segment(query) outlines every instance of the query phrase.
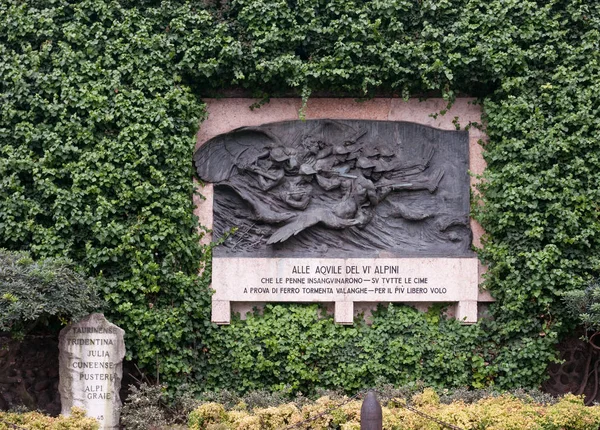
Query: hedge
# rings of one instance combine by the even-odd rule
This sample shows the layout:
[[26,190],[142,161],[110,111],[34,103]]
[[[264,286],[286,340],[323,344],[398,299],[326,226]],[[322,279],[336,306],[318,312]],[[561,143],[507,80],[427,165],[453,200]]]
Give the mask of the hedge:
[[[449,404],[440,404],[440,398],[433,390],[427,389],[422,393],[414,395],[409,401],[399,398],[392,400],[382,407],[382,422],[384,430],[434,430],[450,428],[499,430],[504,429],[561,430],[596,430],[600,424],[600,409],[597,405],[592,407],[585,407],[582,398],[569,394],[556,403],[550,405],[537,403],[531,398],[518,398],[508,394],[497,397],[488,397],[469,404],[462,401],[456,401]],[[326,430],[330,429],[353,430],[361,430],[361,400],[335,399],[325,396],[299,407],[293,403],[286,404],[275,407],[248,409],[242,404],[228,411],[219,403],[207,403],[200,406],[189,414],[189,429],[258,430],[282,429],[291,426],[300,429]]]
[[56,417],[48,416],[36,411],[23,413],[13,412],[4,412],[0,411],[0,430],[28,429],[62,430],[66,429],[73,430],[98,430],[100,426],[99,422],[92,418],[87,417],[84,410],[74,407],[68,417],[63,415]]
[[[353,391],[379,377],[395,382],[419,378],[432,385],[536,386],[544,377],[546,365],[555,357],[554,344],[573,324],[562,313],[559,292],[581,288],[600,273],[600,66],[600,4],[583,0],[373,0],[250,0],[212,1],[5,0],[0,9],[0,248],[29,251],[34,258],[68,257],[101,281],[109,317],[127,331],[128,357],[150,374],[161,373],[161,381],[218,387],[233,372],[241,390],[259,386],[312,390],[321,382]],[[380,326],[338,327],[311,307],[279,304],[245,322],[237,321],[229,328],[210,324],[210,249],[199,246],[197,222],[192,213],[194,135],[206,113],[202,98],[226,93],[233,88],[266,100],[284,93],[306,98],[324,91],[331,95],[365,98],[376,96],[443,96],[451,104],[456,96],[475,95],[483,106],[486,133],[485,156],[488,166],[473,213],[487,232],[480,257],[490,266],[485,285],[498,300],[491,310],[492,318],[473,327],[461,327],[441,317],[438,308],[423,316],[398,306],[378,315],[390,338],[382,345],[374,335]],[[367,352],[383,346],[400,358],[381,363],[355,348],[358,344]],[[430,339],[430,352],[405,352],[422,338]],[[453,372],[420,363],[422,355],[457,370]],[[454,342],[455,357],[442,352],[448,339]],[[288,315],[284,325],[273,324],[274,315]],[[326,351],[333,351],[342,361],[326,360]],[[314,367],[302,354],[316,354]],[[311,332],[312,338],[289,336]],[[252,345],[252,355],[239,346]]]

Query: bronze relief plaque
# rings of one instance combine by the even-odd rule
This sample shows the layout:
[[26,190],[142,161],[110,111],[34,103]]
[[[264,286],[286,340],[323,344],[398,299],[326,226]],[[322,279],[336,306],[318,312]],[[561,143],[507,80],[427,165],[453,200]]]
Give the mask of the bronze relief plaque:
[[468,132],[441,130],[415,123],[359,120],[310,120],[272,123],[256,127],[243,127],[211,139],[196,151],[194,161],[200,179],[215,184],[213,234],[216,240],[237,228],[214,252],[214,257],[340,258],[393,257],[473,257],[469,219],[469,155]]

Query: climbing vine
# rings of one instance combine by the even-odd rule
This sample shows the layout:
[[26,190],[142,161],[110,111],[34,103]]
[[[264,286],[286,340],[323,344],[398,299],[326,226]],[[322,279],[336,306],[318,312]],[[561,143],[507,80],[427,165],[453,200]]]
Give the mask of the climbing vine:
[[[166,382],[188,382],[214,387],[225,386],[232,371],[239,390],[257,388],[313,390],[319,383],[352,391],[381,379],[399,383],[420,379],[432,385],[536,386],[543,378],[546,365],[554,357],[553,346],[571,323],[561,311],[559,293],[582,287],[600,272],[600,4],[582,0],[373,0],[233,0],[229,1],[81,0],[5,0],[0,6],[0,248],[29,251],[34,258],[68,257],[101,283],[108,316],[127,331],[128,357],[153,375],[158,370]],[[264,314],[220,328],[210,324],[210,249],[199,246],[197,222],[192,213],[192,155],[194,136],[205,115],[202,97],[224,94],[233,89],[264,99],[290,93],[305,97],[321,93],[362,98],[376,96],[443,96],[450,104],[457,95],[476,96],[483,105],[486,130],[485,156],[488,166],[481,187],[481,204],[474,204],[473,213],[487,231],[480,257],[490,266],[485,285],[497,299],[489,319],[473,327],[463,327],[434,313],[417,314],[401,306],[379,312],[374,326],[338,327],[311,307],[288,305],[270,306]],[[389,358],[369,354],[385,347]],[[375,335],[386,326],[385,344]],[[441,347],[452,340],[452,354]],[[427,352],[419,339],[429,339]],[[280,326],[274,316],[286,318]]]

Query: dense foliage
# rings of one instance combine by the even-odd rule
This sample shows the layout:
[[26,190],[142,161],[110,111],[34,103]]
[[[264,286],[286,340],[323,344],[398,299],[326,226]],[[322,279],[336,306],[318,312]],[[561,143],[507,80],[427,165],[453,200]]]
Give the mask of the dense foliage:
[[[474,391],[480,396],[476,399],[448,398],[428,388],[406,396],[398,393],[382,400],[383,429],[414,430],[436,430],[453,426],[460,428],[563,430],[596,430],[600,424],[600,406],[585,407],[581,398],[570,394],[549,402],[544,401],[521,392],[497,394]],[[322,429],[360,430],[360,419],[361,399],[351,399],[332,392],[313,401],[305,398],[297,398],[293,401],[273,398],[260,403],[247,403],[245,398],[234,404],[201,401],[191,402],[174,416],[166,417],[160,409],[160,387],[143,387],[143,393],[134,393],[123,407],[122,416],[127,429],[136,430],[154,429],[159,430],[185,429],[256,430],[282,429],[292,425],[299,429]],[[86,417],[82,409],[74,408],[71,416],[50,417],[37,412],[16,413],[0,413],[0,430],[22,429],[71,430],[98,430],[98,421]],[[433,418],[417,414],[406,408],[407,405]],[[439,422],[448,424],[443,427]]]
[[565,305],[566,312],[579,321],[583,326],[584,332],[584,336],[600,331],[600,280],[595,279],[584,289],[577,289],[566,291],[562,294],[563,301]]
[[[465,327],[453,319],[439,319],[439,309],[434,308],[425,314],[404,306],[381,309],[374,313],[371,327],[358,319],[353,327],[334,325],[332,317],[323,317],[316,306],[290,307],[267,305],[263,315],[250,316],[245,322],[237,320],[207,341],[209,367],[203,373],[204,385],[207,389],[254,390],[261,388],[278,391],[311,393],[315,386],[333,389],[340,386],[349,392],[387,382],[402,386],[420,379],[437,386],[483,386],[489,381],[491,370],[480,356],[483,352],[478,343],[482,335],[479,326]],[[220,365],[231,369],[224,373]]]
[[72,430],[98,430],[100,426],[98,422],[93,418],[86,417],[85,411],[76,407],[73,408],[70,416],[61,415],[57,417],[46,416],[39,412],[28,412],[24,413],[10,412],[0,412],[0,430],[11,430],[16,428],[21,429],[32,430],[36,429],[57,430],[69,429]]
[[[129,352],[143,365],[159,363],[162,372],[171,376],[188,373],[197,351],[194,347],[208,320],[210,295],[196,275],[202,257],[192,211],[191,153],[194,135],[204,108],[181,81],[178,62],[174,61],[177,32],[175,22],[172,35],[165,30],[169,17],[121,5],[117,2],[93,1],[42,1],[36,2],[3,2],[0,6],[0,74],[2,83],[0,121],[0,247],[30,250],[36,256],[66,256],[84,265],[91,274],[102,276],[108,316],[127,331]],[[210,16],[190,14],[190,8],[172,8],[165,5],[165,10],[182,17],[184,27],[210,28]]]
[[[497,397],[488,397],[471,404],[460,401],[449,404],[440,404],[440,398],[433,390],[427,389],[415,395],[408,402],[410,407],[416,407],[418,411],[427,415],[418,414],[406,408],[407,401],[403,398],[393,399],[382,407],[382,418],[383,429],[407,430],[436,430],[448,428],[479,429],[521,429],[544,430],[566,429],[577,430],[595,430],[600,423],[600,406],[588,407],[584,406],[582,399],[570,394],[554,404],[548,405],[539,404],[531,398],[520,398],[507,394]],[[280,429],[289,426],[300,429],[328,430],[330,429],[357,430],[361,428],[361,401],[357,399],[349,402],[324,396],[311,403],[300,406],[293,403],[282,404],[276,407],[248,409],[242,404],[230,410],[217,403],[207,403],[200,406],[189,414],[189,429],[194,430],[217,428],[227,430],[255,430]]]
[[[431,384],[533,386],[541,381],[558,335],[566,327],[558,292],[581,288],[600,271],[600,5],[586,0],[285,0],[180,1],[128,0],[5,0],[0,9],[0,247],[29,250],[34,257],[64,256],[73,259],[92,275],[101,276],[109,316],[126,330],[129,356],[154,375],[156,365],[167,381],[190,380],[216,386],[226,383],[232,371],[239,390],[260,386],[311,389],[321,381],[353,390],[380,376],[396,383],[419,378]],[[481,255],[490,266],[486,284],[498,300],[491,310],[494,320],[469,328],[398,307],[378,313],[376,326],[336,327],[329,318],[318,319],[312,306],[271,306],[264,315],[220,329],[209,325],[208,265],[202,277],[195,276],[211,252],[200,247],[191,204],[193,135],[205,113],[200,97],[230,88],[243,88],[260,97],[291,90],[305,98],[318,91],[353,96],[439,94],[451,101],[458,93],[479,96],[483,105],[489,142],[485,145],[488,167],[481,190],[483,204],[473,209],[488,234]],[[379,359],[378,347],[397,355]],[[450,340],[455,356],[441,346]],[[379,329],[388,341],[380,341],[375,334]]]
[[97,294],[95,283],[79,274],[71,261],[63,259],[48,258],[40,261],[33,261],[27,252],[8,252],[0,249],[0,332],[8,332],[17,337],[28,333],[38,326],[44,326],[47,331],[49,325],[61,321],[65,323],[84,316],[99,309],[102,305]]

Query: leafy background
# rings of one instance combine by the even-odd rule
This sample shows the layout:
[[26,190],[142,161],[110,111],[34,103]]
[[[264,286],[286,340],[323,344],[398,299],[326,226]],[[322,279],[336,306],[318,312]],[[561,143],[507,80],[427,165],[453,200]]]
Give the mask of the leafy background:
[[[35,258],[68,257],[101,283],[107,316],[127,331],[128,356],[142,368],[174,386],[186,381],[200,388],[230,387],[241,391],[258,388],[311,392],[318,386],[337,387],[350,391],[379,382],[404,383],[419,380],[434,386],[479,386],[493,384],[503,388],[538,385],[555,354],[552,346],[573,326],[561,313],[560,292],[582,287],[600,272],[600,4],[583,0],[382,0],[364,1],[332,0],[129,1],[4,0],[0,10],[0,248],[30,251]],[[435,95],[451,101],[458,95],[476,96],[482,102],[489,141],[484,148],[488,166],[481,189],[483,205],[475,204],[472,212],[488,233],[479,254],[490,267],[485,285],[497,299],[489,319],[469,328],[442,317],[437,307],[423,314],[399,305],[377,311],[373,326],[340,327],[313,306],[279,305],[225,328],[210,325],[210,248],[200,247],[192,205],[192,155],[194,135],[206,113],[201,97],[218,95],[232,89],[263,98],[284,93],[306,97],[323,92],[354,97]]]

